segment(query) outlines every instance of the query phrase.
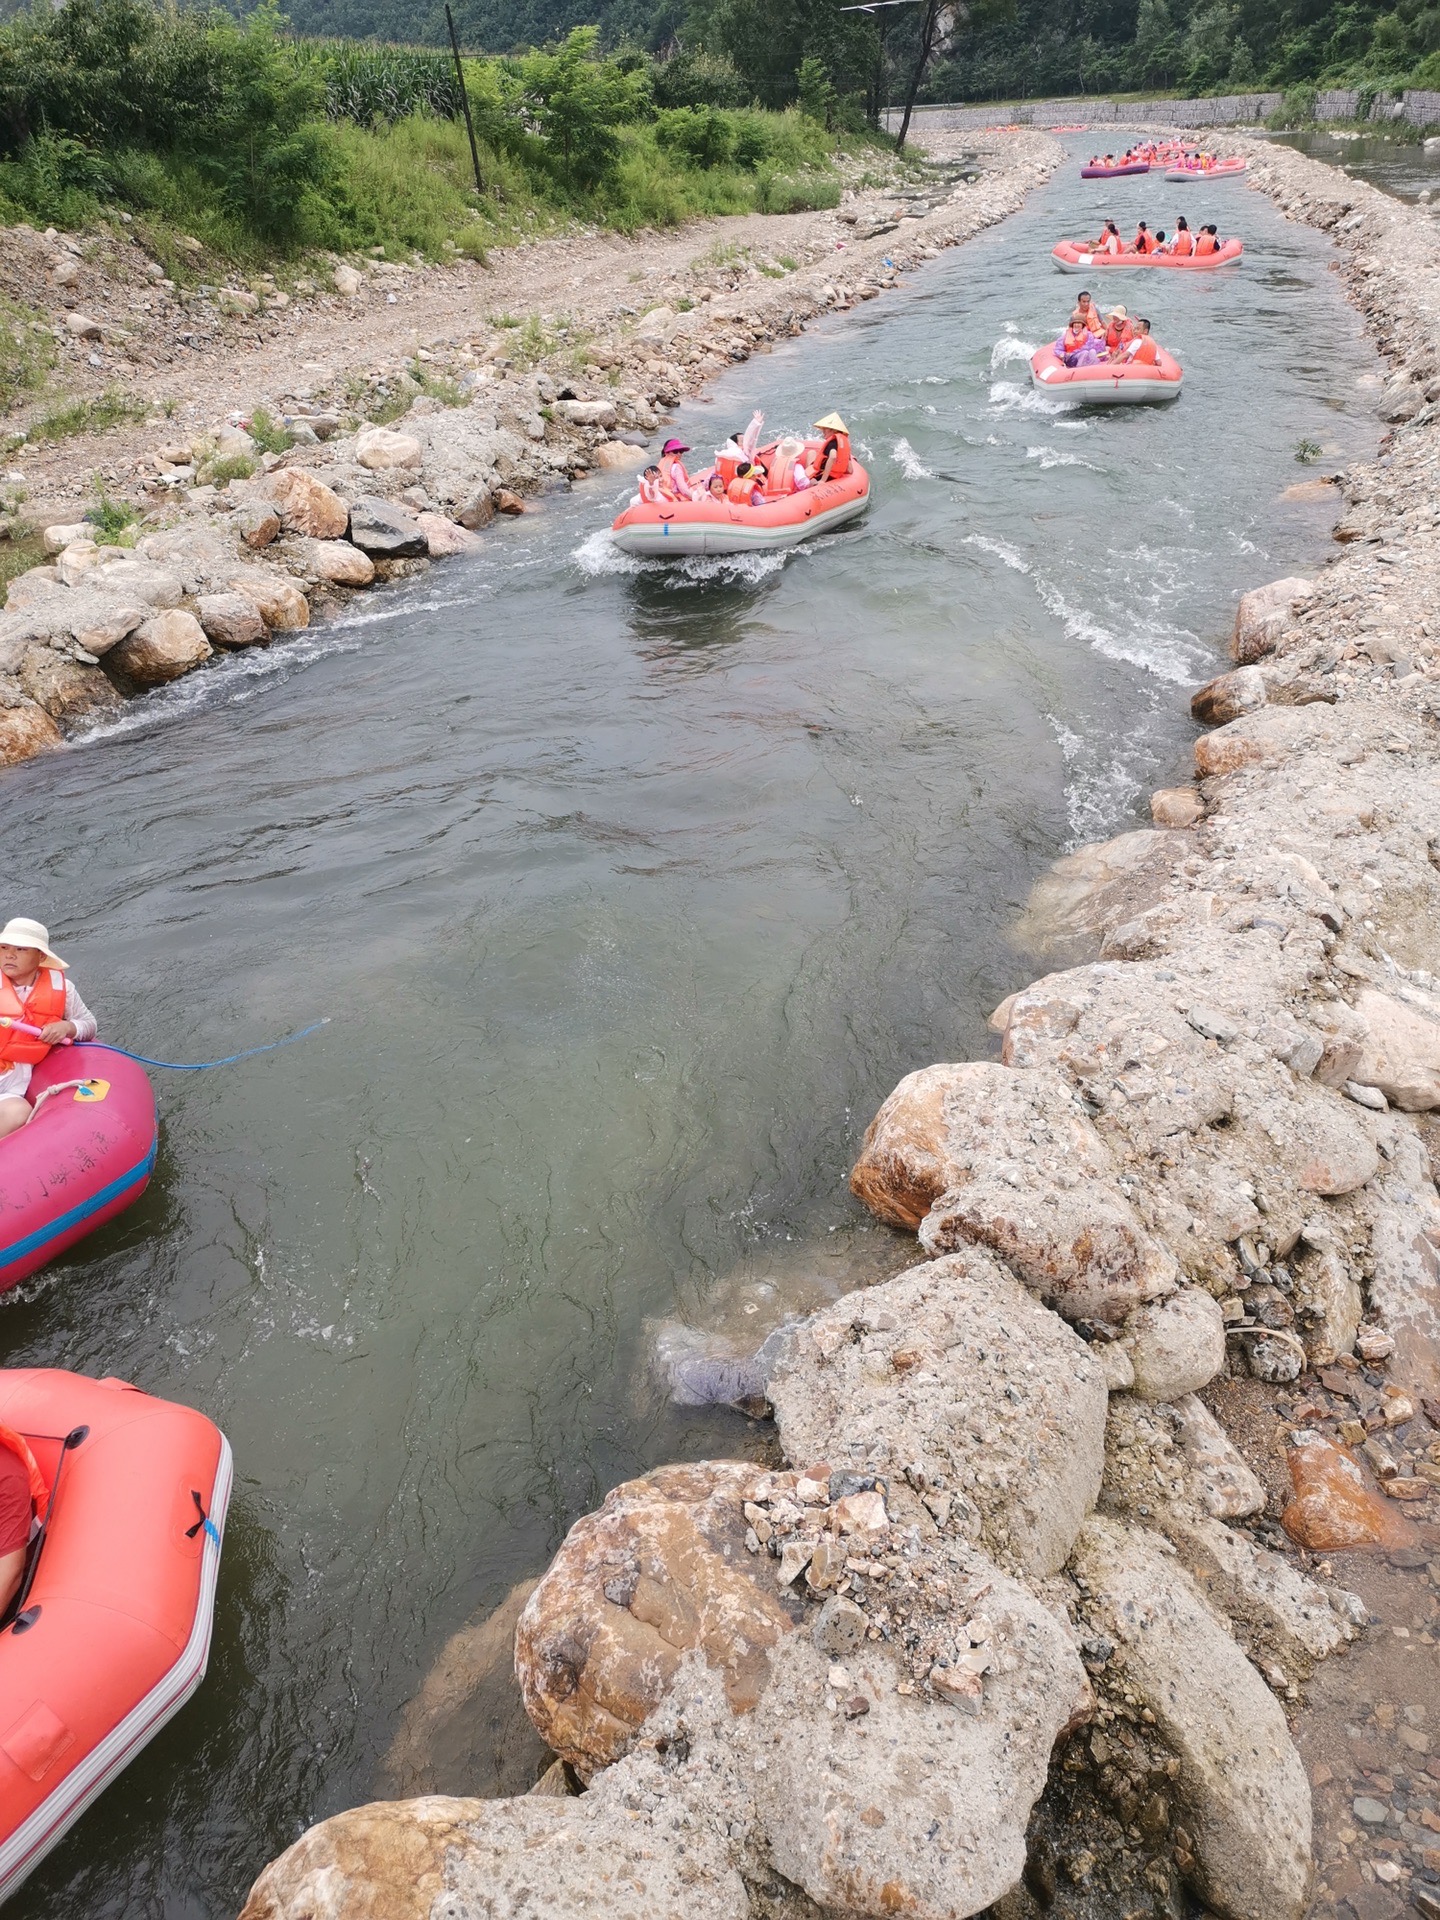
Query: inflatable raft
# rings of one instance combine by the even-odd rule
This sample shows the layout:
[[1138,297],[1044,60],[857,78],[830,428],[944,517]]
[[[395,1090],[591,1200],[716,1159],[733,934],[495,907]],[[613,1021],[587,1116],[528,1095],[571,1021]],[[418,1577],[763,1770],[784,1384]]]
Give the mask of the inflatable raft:
[[151,1397],[123,1382],[49,1370],[0,1370],[0,1422],[27,1438],[48,1489],[42,1532],[32,1546],[25,1581],[4,1627],[0,1679],[0,1901],[8,1896],[111,1781],[196,1690],[206,1670],[223,1529],[233,1476],[230,1450],[222,1433],[198,1412]]
[[1108,179],[1131,175],[1148,174],[1151,164],[1147,161],[1134,161],[1128,164],[1110,167],[1100,166],[1082,166],[1080,173],[1081,179]]
[[154,1095],[143,1068],[123,1056],[93,1045],[78,1044],[54,1049],[33,1071],[29,1094],[35,1112],[24,1128],[0,1141],[0,1291],[13,1286],[133,1203],[147,1186],[156,1158],[157,1128]]
[[1088,273],[1095,270],[1150,268],[1184,271],[1205,271],[1237,263],[1243,255],[1243,243],[1237,238],[1226,240],[1217,252],[1204,256],[1191,255],[1181,257],[1130,252],[1115,254],[1085,248],[1079,243],[1063,240],[1052,249],[1052,257],[1061,272]]
[[1169,183],[1184,183],[1216,180],[1243,174],[1246,170],[1248,162],[1243,156],[1214,163],[1205,168],[1176,165],[1165,168],[1164,178]]
[[1163,348],[1158,350],[1156,365],[1104,362],[1076,368],[1067,367],[1051,345],[1041,348],[1030,361],[1034,387],[1055,393],[1066,399],[1088,405],[1109,405],[1164,402],[1178,398],[1184,378],[1181,367]]
[[642,556],[729,555],[780,549],[841,526],[864,512],[869,500],[869,477],[863,466],[853,460],[843,478],[818,483],[800,492],[767,499],[753,508],[710,499],[694,502],[671,501],[649,504],[634,499],[612,524],[612,539],[625,552]]

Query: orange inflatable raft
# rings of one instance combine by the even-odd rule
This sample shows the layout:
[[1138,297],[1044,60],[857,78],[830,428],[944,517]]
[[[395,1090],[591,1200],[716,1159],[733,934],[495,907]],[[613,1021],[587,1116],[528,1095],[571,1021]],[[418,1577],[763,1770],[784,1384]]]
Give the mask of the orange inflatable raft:
[[1226,240],[1216,252],[1205,255],[1176,256],[1168,254],[1145,254],[1129,251],[1116,254],[1087,248],[1081,243],[1063,240],[1052,249],[1052,258],[1061,271],[1072,273],[1088,273],[1095,270],[1132,269],[1163,269],[1179,271],[1204,271],[1238,263],[1243,253],[1243,244],[1237,237]]
[[231,1452],[221,1431],[199,1413],[149,1396],[123,1382],[49,1370],[0,1370],[0,1421],[29,1441],[48,1491],[20,1592],[0,1630],[0,1901],[7,1897],[107,1785],[195,1691],[206,1670],[222,1534],[232,1481]]
[[1204,165],[1173,164],[1165,168],[1164,177],[1167,183],[1177,184],[1202,181],[1213,181],[1241,175],[1246,171],[1248,163],[1244,157],[1233,157]]
[[1055,393],[1064,399],[1088,405],[1107,405],[1165,402],[1179,397],[1184,375],[1178,363],[1163,348],[1157,350],[1157,361],[1152,365],[1129,362],[1103,362],[1072,368],[1066,366],[1051,344],[1040,349],[1030,361],[1034,387]]
[[867,470],[852,457],[847,472],[840,478],[818,482],[801,491],[767,497],[756,507],[707,498],[697,501],[664,500],[653,505],[634,498],[612,524],[612,539],[624,552],[647,557],[734,554],[778,550],[836,528],[861,515],[868,505],[870,488]]

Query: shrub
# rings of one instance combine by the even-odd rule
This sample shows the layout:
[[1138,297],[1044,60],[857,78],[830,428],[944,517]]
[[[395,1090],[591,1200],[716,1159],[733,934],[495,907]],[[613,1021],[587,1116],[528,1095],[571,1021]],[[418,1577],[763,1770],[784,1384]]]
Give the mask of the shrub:
[[1315,85],[1301,84],[1290,88],[1284,93],[1279,107],[1267,123],[1273,130],[1281,130],[1314,124],[1318,94]]
[[655,128],[656,137],[662,147],[680,156],[692,166],[710,168],[728,163],[734,158],[736,135],[734,116],[714,109],[689,106],[657,113]]
[[683,51],[666,60],[656,62],[652,70],[652,84],[655,103],[661,109],[690,107],[739,108],[749,103],[750,91],[731,63],[723,57],[701,51]]
[[86,512],[85,519],[94,529],[94,539],[98,545],[123,545],[131,543],[126,537],[139,520],[139,512],[127,502],[114,500],[107,493],[100,476],[96,475],[93,482],[97,496],[97,505]]
[[642,68],[624,72],[618,64],[596,58],[597,28],[579,26],[556,49],[527,54],[514,64],[521,120],[543,140],[564,181],[585,190],[594,190],[612,170],[620,152],[617,127],[640,117],[650,106],[649,76]]
[[256,408],[252,414],[249,431],[259,453],[279,454],[289,450],[295,444],[293,435],[264,408]]

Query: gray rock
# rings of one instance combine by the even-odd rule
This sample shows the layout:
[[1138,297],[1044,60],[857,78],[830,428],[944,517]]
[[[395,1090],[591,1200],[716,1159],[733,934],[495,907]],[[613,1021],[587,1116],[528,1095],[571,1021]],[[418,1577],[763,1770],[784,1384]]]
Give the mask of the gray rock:
[[1135,1392],[1147,1400],[1172,1402],[1203,1387],[1223,1369],[1225,1362],[1225,1324],[1217,1301],[1197,1288],[1185,1288],[1168,1298],[1138,1309],[1125,1323],[1124,1343],[1132,1360]]
[[238,592],[201,595],[196,603],[197,615],[208,639],[216,645],[228,648],[239,648],[262,642],[267,638],[267,629],[252,601]]
[[1153,1715],[1160,1733],[1180,1762],[1179,1789],[1197,1860],[1196,1880],[1207,1902],[1226,1920],[1303,1920],[1312,1884],[1310,1788],[1279,1704],[1163,1542],[1153,1534],[1093,1515],[1081,1532],[1074,1557],[1074,1570],[1085,1583],[1088,1613],[1118,1644],[1126,1683]]
[[352,545],[374,558],[396,559],[424,555],[428,551],[425,535],[413,515],[372,495],[363,495],[351,503],[349,539]]
[[1083,1342],[997,1262],[976,1248],[908,1270],[898,1278],[849,1296],[787,1331],[767,1388],[788,1458],[826,1461],[838,1471],[853,1461],[871,1473],[903,1474],[918,1492],[940,1491],[954,1496],[947,1524],[963,1533],[976,1529],[991,1554],[1032,1574],[1050,1574],[1061,1566],[1100,1485],[1108,1394],[1100,1366]]
[[1209,1006],[1198,1004],[1191,1007],[1186,1016],[1189,1023],[1203,1038],[1212,1039],[1222,1045],[1227,1045],[1237,1038],[1240,1030],[1236,1022],[1223,1013]]
[[817,1649],[828,1656],[841,1657],[854,1653],[864,1643],[868,1621],[863,1609],[844,1597],[833,1597],[824,1603],[811,1628],[812,1638]]
[[1388,1804],[1370,1796],[1357,1796],[1352,1803],[1352,1810],[1355,1818],[1364,1824],[1379,1827],[1385,1825],[1390,1817]]

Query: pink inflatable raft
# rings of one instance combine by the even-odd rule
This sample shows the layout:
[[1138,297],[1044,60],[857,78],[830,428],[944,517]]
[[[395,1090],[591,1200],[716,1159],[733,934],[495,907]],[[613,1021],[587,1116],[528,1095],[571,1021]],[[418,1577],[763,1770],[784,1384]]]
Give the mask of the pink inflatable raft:
[[155,1099],[145,1071],[131,1060],[101,1047],[78,1044],[54,1049],[33,1071],[29,1094],[35,1112],[24,1128],[0,1141],[0,1291],[12,1287],[132,1204],[147,1186],[158,1150]]
[[1183,380],[1182,367],[1162,348],[1157,351],[1157,362],[1151,366],[1132,362],[1101,362],[1077,368],[1067,367],[1050,344],[1040,349],[1030,361],[1034,387],[1055,393],[1065,399],[1087,405],[1109,405],[1166,402],[1179,397]]
[[1179,164],[1168,166],[1163,174],[1167,183],[1177,184],[1204,181],[1213,181],[1241,175],[1246,171],[1248,163],[1244,157],[1235,157],[1211,163],[1207,166]]

